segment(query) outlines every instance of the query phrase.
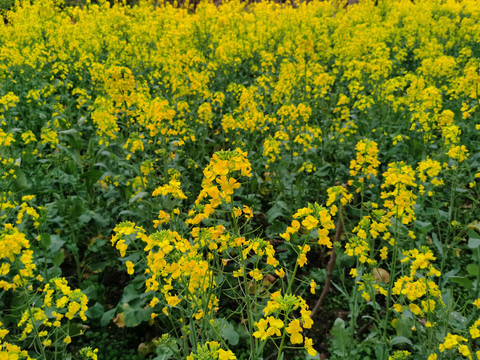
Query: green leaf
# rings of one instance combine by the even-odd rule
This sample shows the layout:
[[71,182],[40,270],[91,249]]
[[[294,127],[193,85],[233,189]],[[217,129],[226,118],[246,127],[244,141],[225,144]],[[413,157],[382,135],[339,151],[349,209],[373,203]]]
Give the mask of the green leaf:
[[65,243],[65,240],[63,240],[57,235],[51,235],[50,238],[50,245],[48,249],[50,252],[55,253],[59,252],[62,248]]
[[442,210],[438,210],[438,214],[441,220],[447,220],[448,222],[449,218],[449,213],[445,211]]
[[425,222],[417,220],[416,220],[414,224],[417,229],[424,233],[427,233],[433,229],[433,224],[432,226],[431,222]]
[[461,312],[453,311],[450,315],[450,321],[449,325],[453,326],[453,327],[458,329],[461,330],[465,329],[467,324],[467,318],[460,313]]
[[472,281],[469,279],[465,277],[457,276],[452,276],[451,278],[450,276],[450,281],[452,281],[452,282],[460,285],[467,289],[471,289],[472,287]]
[[443,248],[441,243],[440,242],[436,233],[432,233],[432,239],[435,246],[439,254],[443,256]]
[[479,266],[480,265],[471,263],[466,266],[466,269],[469,274],[469,275],[473,276],[477,276],[479,272]]
[[65,258],[65,256],[63,252],[59,251],[53,256],[52,261],[54,266],[58,268],[63,262]]
[[335,354],[342,356],[346,356],[348,352],[349,346],[352,340],[349,331],[345,327],[345,321],[338,317],[335,321],[331,331],[333,338],[333,345],[335,349]]
[[317,171],[313,174],[319,177],[324,177],[329,175],[332,167],[330,164],[327,164],[317,169]]
[[83,214],[78,217],[78,221],[83,224],[87,224],[92,218],[90,211],[85,211]]
[[136,195],[129,199],[129,202],[130,204],[143,198],[149,195],[149,193],[144,191],[140,191],[140,192],[136,194]]
[[105,326],[111,321],[115,314],[116,310],[116,308],[111,309],[111,310],[104,312],[101,318],[100,323],[101,326]]
[[105,227],[109,225],[110,221],[108,217],[95,212],[92,217],[95,222],[99,225],[103,227]]
[[224,318],[220,318],[222,319],[216,319],[216,321],[219,321],[220,328],[219,331],[220,335],[232,345],[234,346],[238,344],[239,340],[239,335],[235,329],[233,325]]
[[71,129],[64,130],[57,132],[60,134],[71,135],[76,134],[79,132],[75,129],[71,128]]
[[472,249],[475,249],[479,247],[480,245],[480,239],[478,238],[476,238],[470,237],[468,241],[468,247]]
[[285,202],[281,201],[278,201],[267,211],[266,216],[268,222],[271,223],[276,219],[279,217],[289,213],[290,212]]
[[396,336],[390,340],[392,345],[402,344],[406,344],[413,345],[412,343],[407,337],[403,336]]
[[40,233],[40,239],[39,243],[42,248],[44,249],[48,249],[51,243],[51,238],[50,234],[46,233],[42,233],[41,235]]
[[149,308],[144,309],[142,308],[135,308],[131,306],[127,304],[123,306],[125,318],[124,319],[125,325],[128,327],[133,327],[137,326],[142,322],[148,321],[152,312],[153,311]]
[[30,187],[30,185],[25,174],[21,169],[17,168],[15,171],[16,179],[15,178],[14,189],[15,191],[19,192],[26,189]]
[[131,301],[139,298],[139,295],[132,284],[129,284],[124,290],[121,302],[126,303],[132,302]]
[[394,327],[395,327],[397,333],[397,337],[405,337],[407,338],[411,336],[412,330],[412,318],[400,317],[397,322],[396,322]]
[[172,358],[174,354],[172,350],[165,345],[162,345],[156,348],[156,354],[157,356],[152,360],[168,360]]
[[94,306],[90,307],[85,313],[87,317],[93,319],[97,319],[102,317],[105,311],[103,305],[102,305],[98,302],[96,302]]

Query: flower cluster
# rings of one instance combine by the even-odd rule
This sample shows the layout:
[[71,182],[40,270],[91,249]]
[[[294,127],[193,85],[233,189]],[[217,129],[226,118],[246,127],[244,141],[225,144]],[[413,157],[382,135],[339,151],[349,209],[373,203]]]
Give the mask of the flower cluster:
[[436,308],[445,306],[442,297],[441,291],[433,279],[440,276],[440,272],[433,266],[432,262],[436,260],[431,250],[427,247],[422,247],[418,249],[403,251],[404,258],[400,261],[403,263],[409,263],[410,269],[410,274],[401,277],[396,280],[392,290],[392,294],[399,296],[398,302],[394,305],[394,310],[398,313],[408,311],[415,315],[418,319],[426,319],[423,323],[425,327],[431,327],[435,325],[432,314],[433,315]]
[[[223,151],[215,153],[212,157],[210,163],[204,170],[204,179],[202,183],[202,189],[195,202],[196,208],[189,212],[189,218],[186,224],[199,224],[202,220],[207,219],[214,213],[215,209],[223,203],[230,203],[235,190],[242,186],[233,176],[235,172],[240,172],[240,176],[251,176],[251,165],[247,158],[247,154],[239,149],[232,151]],[[205,199],[209,200],[207,204],[201,204]]]
[[[69,321],[79,317],[83,322],[87,320],[85,313],[87,310],[88,297],[78,289],[73,290],[69,287],[66,279],[62,278],[54,278],[41,289],[42,295],[42,305],[38,307],[34,306],[24,311],[18,324],[18,328],[23,328],[21,340],[32,334],[41,337],[45,347],[52,345],[53,332],[49,332],[48,329],[62,327],[62,320]],[[67,333],[64,337],[64,341],[68,344],[71,340]],[[44,329],[38,332],[37,328]]]
[[202,345],[198,345],[197,350],[191,353],[186,359],[189,360],[211,360],[209,359],[218,360],[232,360],[237,359],[231,350],[225,350],[221,348],[220,344],[216,341],[209,341]]
[[350,175],[354,177],[358,175],[359,182],[363,182],[365,178],[376,177],[377,175],[377,168],[379,167],[380,163],[378,159],[378,144],[374,141],[366,139],[367,140],[361,140],[357,143],[356,148],[356,159],[350,161]]
[[384,182],[381,187],[387,190],[381,193],[381,198],[384,199],[384,207],[390,211],[387,214],[388,217],[394,217],[404,224],[408,224],[415,220],[415,214],[414,210],[415,200],[417,198],[412,189],[417,187],[417,184],[415,180],[415,172],[412,167],[402,162],[398,163],[390,163],[387,171],[383,174]]
[[[332,243],[329,237],[330,230],[335,228],[332,218],[331,212],[326,208],[316,203],[312,204],[309,204],[308,207],[299,209],[293,216],[294,220],[292,221],[291,226],[287,227],[286,232],[279,235],[287,241],[290,241],[291,235],[298,233],[302,226],[309,233],[315,230],[319,232],[314,236],[319,236],[317,241],[319,245],[324,245],[331,249]],[[332,212],[336,213],[336,208],[334,208]],[[297,219],[303,219],[301,222]]]
[[0,288],[7,290],[14,290],[20,286],[26,286],[31,279],[35,278],[36,265],[33,261],[33,250],[30,249],[30,243],[26,238],[25,234],[21,232],[11,224],[5,224],[3,229],[0,233]]
[[[262,340],[269,338],[281,337],[284,331],[288,334],[291,343],[295,345],[303,343],[306,350],[311,356],[315,356],[316,352],[312,345],[312,339],[302,335],[303,329],[310,329],[313,323],[310,317],[311,312],[306,303],[301,297],[287,294],[281,295],[280,290],[271,295],[266,307],[263,309],[264,317],[255,323],[257,331],[253,333],[253,336]],[[296,311],[300,312],[300,317],[291,319],[291,316]]]

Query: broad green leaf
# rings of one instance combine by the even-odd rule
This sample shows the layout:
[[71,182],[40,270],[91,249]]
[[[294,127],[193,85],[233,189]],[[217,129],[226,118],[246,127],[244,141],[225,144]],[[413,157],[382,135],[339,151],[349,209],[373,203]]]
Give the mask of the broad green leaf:
[[60,251],[61,252],[58,252],[53,256],[52,261],[55,267],[60,267],[60,266],[63,262],[65,258],[65,257],[64,253]]
[[42,233],[41,235],[40,233],[40,240],[39,242],[42,248],[44,249],[48,249],[51,243],[51,238],[50,234],[46,233]]
[[124,290],[121,302],[126,303],[128,303],[133,300],[139,298],[139,295],[132,284],[126,286]]
[[281,201],[276,201],[273,206],[267,211],[266,216],[268,222],[271,223],[276,219],[281,216],[287,215],[289,211],[287,206],[285,202]]
[[468,247],[472,249],[475,249],[479,247],[480,245],[480,238],[476,238],[470,237],[468,241]]
[[472,281],[469,279],[465,277],[457,276],[452,276],[454,277],[450,277],[450,281],[452,282],[460,285],[467,289],[471,289],[472,287]]
[[439,254],[443,256],[443,248],[441,243],[440,242],[436,233],[432,233],[432,239],[435,246]]
[[102,326],[106,326],[113,318],[115,314],[116,310],[116,308],[114,308],[110,310],[105,312],[104,313],[101,318],[100,321],[100,325]]
[[472,264],[468,264],[466,267],[467,272],[472,276],[477,276],[479,272],[479,266],[480,265],[471,263]]
[[392,345],[403,344],[407,344],[412,345],[412,343],[407,337],[403,336],[396,336],[390,340]]
[[219,325],[220,325],[219,331],[220,335],[232,345],[237,345],[239,341],[239,335],[235,329],[233,325],[224,318],[220,318],[222,319],[216,319],[216,321],[219,321]]
[[93,319],[97,319],[102,317],[105,311],[103,305],[102,305],[98,302],[96,302],[94,306],[90,307],[85,313],[87,317]]

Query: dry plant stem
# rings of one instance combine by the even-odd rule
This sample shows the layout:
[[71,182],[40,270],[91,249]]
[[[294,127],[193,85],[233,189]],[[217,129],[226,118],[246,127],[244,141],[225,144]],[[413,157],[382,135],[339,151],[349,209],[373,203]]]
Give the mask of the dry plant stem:
[[326,296],[330,288],[331,283],[331,279],[333,272],[335,264],[336,258],[335,244],[340,241],[340,237],[343,230],[343,223],[341,213],[339,213],[338,221],[337,222],[337,226],[329,261],[327,267],[327,274],[322,292],[313,309],[310,316],[313,319],[316,313],[321,307]]

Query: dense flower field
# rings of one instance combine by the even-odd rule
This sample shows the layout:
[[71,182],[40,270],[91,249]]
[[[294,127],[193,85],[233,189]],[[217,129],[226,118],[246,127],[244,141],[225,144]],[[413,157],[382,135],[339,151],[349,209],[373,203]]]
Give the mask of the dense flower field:
[[133,6],[100,1],[75,7],[54,0],[18,1],[11,11],[4,11],[0,34],[0,302],[0,359],[253,359],[480,359],[480,214],[479,210],[480,146],[479,88],[480,84],[480,4],[474,0],[368,1],[349,6],[339,1],[302,3],[295,7],[266,2],[255,4],[227,2],[218,7],[203,1],[195,10],[144,0]]

